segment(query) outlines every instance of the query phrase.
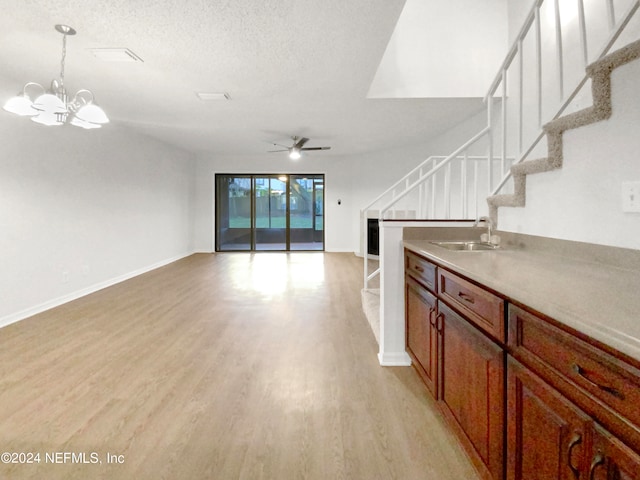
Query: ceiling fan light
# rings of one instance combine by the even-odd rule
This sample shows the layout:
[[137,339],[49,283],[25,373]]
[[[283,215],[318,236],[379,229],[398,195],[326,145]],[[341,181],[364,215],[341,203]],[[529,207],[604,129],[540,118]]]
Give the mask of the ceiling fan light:
[[301,158],[301,154],[299,150],[294,148],[290,150],[289,157],[292,160],[297,160]]
[[109,122],[109,119],[106,114],[98,105],[92,104],[86,104],[79,109],[76,114],[75,117],[80,120],[94,124],[105,124]]
[[40,114],[30,117],[33,122],[48,126],[54,126],[63,125],[63,121],[59,120],[58,115],[45,112],[41,112]]
[[70,121],[71,125],[85,129],[97,129],[102,127],[102,125],[95,123],[90,122],[80,119],[76,116]]
[[33,105],[29,97],[23,94],[20,94],[8,100],[5,104],[3,108],[5,111],[16,114],[22,116],[31,116],[36,115],[40,112],[33,108]]
[[50,93],[46,93],[36,98],[33,104],[33,109],[52,115],[59,114],[63,114],[67,113],[67,108],[64,102],[57,96]]

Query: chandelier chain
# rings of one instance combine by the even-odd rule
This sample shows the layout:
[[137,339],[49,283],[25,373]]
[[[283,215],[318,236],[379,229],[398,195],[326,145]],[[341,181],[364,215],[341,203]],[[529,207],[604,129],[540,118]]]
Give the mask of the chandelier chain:
[[64,84],[64,72],[65,68],[66,48],[66,41],[67,35],[63,33],[63,44],[61,62],[61,68],[60,75],[61,83]]

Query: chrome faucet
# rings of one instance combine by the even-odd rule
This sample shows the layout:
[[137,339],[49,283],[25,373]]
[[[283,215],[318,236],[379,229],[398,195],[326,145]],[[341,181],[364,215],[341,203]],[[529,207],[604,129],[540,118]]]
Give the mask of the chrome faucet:
[[477,227],[480,223],[481,222],[485,222],[487,229],[487,238],[486,242],[491,244],[492,242],[492,222],[489,216],[483,216],[479,218],[478,218],[474,224],[474,227]]

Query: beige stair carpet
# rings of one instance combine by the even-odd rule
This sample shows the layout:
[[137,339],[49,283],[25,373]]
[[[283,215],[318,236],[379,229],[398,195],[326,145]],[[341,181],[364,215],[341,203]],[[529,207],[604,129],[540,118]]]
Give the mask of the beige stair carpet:
[[514,193],[490,196],[487,200],[492,221],[497,225],[497,213],[499,207],[524,207],[526,203],[526,176],[532,174],[554,170],[562,167],[563,157],[563,135],[565,131],[608,119],[611,115],[611,72],[621,66],[640,58],[640,39],[608,55],[588,66],[586,72],[591,81],[593,105],[582,110],[555,119],[543,126],[543,130],[546,136],[548,148],[547,157],[524,161],[511,167],[514,184]]

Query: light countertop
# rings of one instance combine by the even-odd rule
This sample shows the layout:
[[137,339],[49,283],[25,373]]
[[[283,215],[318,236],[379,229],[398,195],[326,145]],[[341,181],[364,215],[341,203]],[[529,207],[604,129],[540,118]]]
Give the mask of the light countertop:
[[614,348],[640,361],[640,272],[612,266],[533,251],[506,248],[493,251],[479,251],[475,252],[451,251],[433,244],[428,240],[404,240],[405,247],[445,267],[546,315]]

